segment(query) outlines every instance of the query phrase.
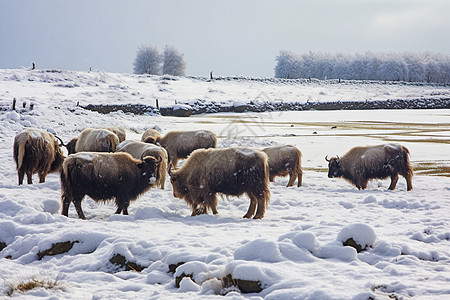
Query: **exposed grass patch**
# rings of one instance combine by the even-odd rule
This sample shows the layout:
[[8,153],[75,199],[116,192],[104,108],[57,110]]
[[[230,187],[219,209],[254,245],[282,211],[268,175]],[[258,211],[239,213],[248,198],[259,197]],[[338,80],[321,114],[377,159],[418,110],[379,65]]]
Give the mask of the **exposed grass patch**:
[[37,288],[52,289],[60,288],[61,286],[58,280],[51,279],[45,278],[40,278],[36,276],[34,276],[30,279],[24,280],[16,284],[10,284],[7,293],[8,296],[12,296],[14,292],[19,292],[24,293]]

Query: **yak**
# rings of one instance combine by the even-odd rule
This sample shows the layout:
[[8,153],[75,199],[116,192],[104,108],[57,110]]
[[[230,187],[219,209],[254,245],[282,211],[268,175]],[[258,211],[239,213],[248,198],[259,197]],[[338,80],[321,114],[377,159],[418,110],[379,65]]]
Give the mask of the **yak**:
[[412,181],[413,171],[409,159],[409,150],[405,147],[398,144],[386,144],[374,146],[355,147],[346,153],[342,158],[336,157],[329,159],[325,157],[329,164],[328,178],[332,178],[336,177],[345,179],[354,185],[359,189],[366,189],[369,180],[374,179],[384,179],[389,177],[392,179],[388,190],[394,190],[398,180],[399,174],[405,178],[407,183],[407,190],[413,190]]
[[83,152],[75,154],[69,155],[65,160],[63,164],[60,177],[62,194],[61,193],[62,209],[62,215],[68,216],[68,211],[71,201],[73,203],[79,218],[86,219],[81,207],[81,202],[86,194],[96,201],[106,201],[114,198],[117,207],[116,214],[122,213],[128,216],[128,209],[130,202],[135,200],[139,196],[147,191],[154,186],[156,179],[155,171],[160,161],[150,156],[146,157],[142,160],[134,159],[129,153],[111,153],[89,152]]
[[184,199],[191,208],[193,216],[201,214],[207,214],[209,208],[213,214],[217,214],[217,200],[216,193],[228,195],[239,196],[245,193],[250,199],[250,204],[247,212],[243,218],[250,218],[254,215],[254,219],[262,219],[270,199],[269,183],[268,158],[264,152],[248,148],[238,147],[233,148],[217,149],[198,149],[193,152],[178,170],[169,173],[171,182],[173,187],[173,195],[177,198]]
[[71,154],[81,152],[115,152],[117,147],[119,144],[119,139],[117,135],[111,131],[106,129],[85,128],[77,138],[74,138],[65,145],[68,151],[68,154]]
[[166,150],[163,148],[156,145],[138,141],[133,141],[127,140],[120,143],[117,150],[119,152],[125,152],[130,154],[134,158],[143,160],[144,157],[149,156],[154,156],[157,160],[161,159],[161,162],[158,166],[156,172],[156,181],[155,185],[159,187],[164,190],[167,171],[167,163],[168,159]]
[[165,148],[168,154],[168,165],[176,169],[178,160],[181,159],[187,158],[194,150],[202,148],[206,149],[211,148],[215,148],[217,144],[217,139],[216,135],[212,132],[205,130],[198,130],[196,131],[172,131],[167,133],[160,139],[160,143],[163,148]]
[[64,156],[60,145],[55,137],[52,133],[36,129],[25,129],[15,136],[13,148],[13,154],[17,169],[18,175],[18,183],[19,185],[23,184],[24,175],[27,174],[27,183],[32,185],[32,176],[34,173],[38,173],[40,183],[45,182],[45,178],[48,173],[59,171],[64,160]]
[[161,133],[158,130],[154,129],[148,129],[142,134],[141,141],[146,143],[159,144],[162,137]]
[[276,146],[264,148],[262,151],[268,155],[269,173],[269,180],[273,183],[275,176],[285,176],[289,175],[289,181],[287,187],[293,186],[298,177],[298,182],[297,186],[300,187],[302,184],[302,178],[301,157],[302,155],[300,150],[294,146],[287,145],[285,146]]
[[116,126],[112,127],[109,127],[103,128],[109,130],[117,135],[118,139],[119,139],[119,143],[125,141],[126,139],[126,131],[121,127]]

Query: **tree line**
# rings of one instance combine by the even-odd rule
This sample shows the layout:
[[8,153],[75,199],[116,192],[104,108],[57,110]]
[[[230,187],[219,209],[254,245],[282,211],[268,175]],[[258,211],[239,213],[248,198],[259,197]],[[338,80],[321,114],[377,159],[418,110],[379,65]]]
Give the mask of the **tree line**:
[[367,52],[363,54],[346,54],[340,53],[334,54],[319,52],[309,52],[304,54],[298,55],[290,51],[282,50],[276,58],[275,77],[291,79],[304,78],[331,79],[396,81],[436,83],[450,84],[450,56],[445,54],[425,52],[419,53],[406,52],[400,53],[381,53]]

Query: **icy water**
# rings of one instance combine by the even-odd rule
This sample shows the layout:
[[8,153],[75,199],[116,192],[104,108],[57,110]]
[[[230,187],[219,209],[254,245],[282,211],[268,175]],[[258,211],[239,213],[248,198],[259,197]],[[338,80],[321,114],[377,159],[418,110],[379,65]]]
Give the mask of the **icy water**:
[[450,110],[378,110],[356,111],[310,111],[288,112],[252,113],[230,113],[198,115],[187,118],[170,118],[173,126],[170,130],[178,129],[182,130],[187,124],[203,129],[208,129],[216,133],[219,138],[219,146],[230,146],[241,145],[262,148],[270,145],[281,144],[291,144],[297,146],[303,153],[303,168],[307,170],[320,170],[325,171],[327,167],[325,156],[342,155],[354,146],[359,146],[389,143],[399,143],[407,147],[411,153],[411,161],[415,170],[416,174],[422,174],[450,176]]

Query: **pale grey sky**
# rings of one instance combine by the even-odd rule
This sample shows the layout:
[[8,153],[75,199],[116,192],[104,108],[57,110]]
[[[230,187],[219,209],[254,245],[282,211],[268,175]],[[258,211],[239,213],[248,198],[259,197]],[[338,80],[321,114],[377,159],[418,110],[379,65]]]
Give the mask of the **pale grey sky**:
[[86,71],[90,68],[112,72],[131,73],[138,45],[154,45],[162,52],[165,45],[175,46],[184,56],[187,63],[187,75],[208,76],[211,70],[217,76],[235,75],[246,76],[273,77],[276,57],[280,50],[289,50],[299,54],[311,51],[357,53],[368,51],[378,52],[427,51],[450,54],[450,0],[323,0],[307,1],[283,0],[277,1],[255,0],[197,0],[193,1],[181,0],[104,0],[100,1],[90,0],[66,1],[62,0],[0,0],[0,68],[11,68],[30,67],[33,60],[39,68],[60,68]]

